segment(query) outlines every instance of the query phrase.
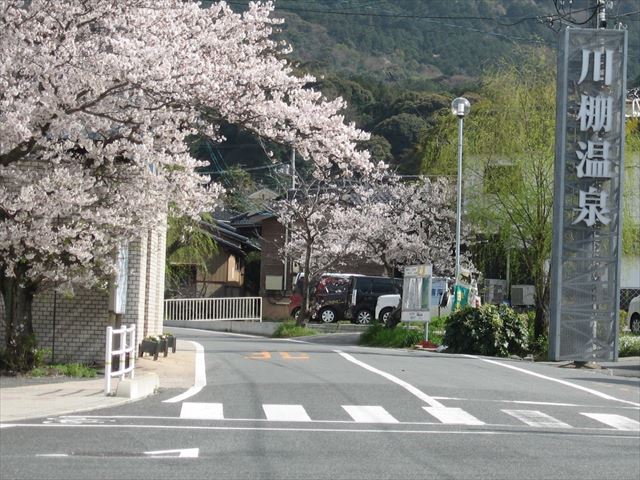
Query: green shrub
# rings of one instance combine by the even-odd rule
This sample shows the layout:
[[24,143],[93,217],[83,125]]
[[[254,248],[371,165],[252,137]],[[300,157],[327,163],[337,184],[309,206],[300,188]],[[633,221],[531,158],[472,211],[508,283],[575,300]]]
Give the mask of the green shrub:
[[[542,335],[529,342],[530,351],[533,355],[535,360],[541,360],[546,361],[548,358],[548,339],[546,335]],[[532,336],[529,338],[533,338]]]
[[403,326],[399,326],[395,328],[386,328],[380,324],[374,324],[369,327],[362,334],[359,342],[361,345],[382,347],[403,348],[413,346],[422,341],[424,338],[423,331]]
[[623,333],[628,326],[628,312],[624,310],[620,310],[619,313],[619,329],[618,329],[620,333]]
[[21,332],[18,336],[16,340],[12,341],[9,347],[0,351],[0,371],[15,372],[23,373],[44,365],[46,356],[50,355],[50,350],[41,348],[38,348],[37,340],[34,334],[26,334]]
[[316,330],[306,327],[297,326],[294,321],[288,321],[282,323],[276,330],[273,335],[273,337],[278,338],[284,338],[305,336],[314,335],[318,333]]
[[640,336],[632,334],[626,334],[620,336],[619,341],[619,357],[640,356]]
[[468,307],[458,311],[448,317],[443,341],[449,352],[478,354],[492,356],[506,356],[513,354],[522,356],[526,355],[528,346],[528,329],[526,316],[518,314],[510,308],[504,305],[497,307],[493,305],[485,305],[479,308]]
[[32,377],[57,376],[64,376],[86,378],[93,378],[97,376],[97,369],[78,363],[71,363],[69,364],[58,364],[47,366],[40,366],[35,368],[28,372],[28,375]]

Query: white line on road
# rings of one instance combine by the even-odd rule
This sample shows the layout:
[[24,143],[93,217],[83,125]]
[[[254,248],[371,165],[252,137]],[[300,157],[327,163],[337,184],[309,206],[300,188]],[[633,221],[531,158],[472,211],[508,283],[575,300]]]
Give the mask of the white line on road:
[[437,400],[460,401],[468,401],[476,403],[484,402],[495,403],[507,403],[527,405],[554,406],[560,407],[591,408],[611,408],[629,410],[638,410],[638,407],[626,406],[619,406],[613,407],[609,405],[604,406],[596,405],[579,404],[555,402],[544,402],[538,401],[516,400],[491,399],[481,398],[470,398],[450,397],[434,396],[433,398]]
[[352,417],[355,422],[362,423],[400,423],[381,406],[355,406],[343,405],[342,408]]
[[183,393],[179,395],[163,401],[165,403],[178,403],[199,393],[206,385],[206,372],[204,354],[204,349],[202,345],[196,342],[190,341],[194,346],[196,351],[195,358],[195,378],[193,386]]
[[[517,436],[528,435],[532,433],[519,430],[509,431],[487,430],[417,430],[395,429],[340,428],[266,427],[254,426],[248,427],[226,426],[168,425],[164,424],[154,425],[125,425],[103,424],[93,425],[71,424],[20,424],[15,427],[36,428],[99,428],[144,429],[164,431],[173,430],[214,431],[263,431],[276,432],[347,433],[421,434],[464,435],[508,435]],[[593,429],[583,433],[572,433],[570,438],[605,438],[628,439],[636,443],[639,437],[637,435],[621,434],[615,435],[609,434],[594,434]],[[566,437],[566,433],[535,432],[536,435],[557,436]]]
[[298,422],[301,421],[308,422],[312,420],[310,418],[302,405],[289,405],[267,404],[263,404],[263,409],[268,420],[275,421],[294,421]]
[[571,426],[542,412],[533,410],[502,410],[503,412],[516,418],[522,422],[532,427],[551,428],[571,428]]
[[444,424],[473,425],[484,425],[486,424],[467,412],[459,408],[448,408],[426,407],[422,407],[425,411],[436,418]]
[[149,455],[153,458],[198,458],[199,454],[199,448],[188,448],[186,449],[163,450],[157,451],[150,451],[144,452],[145,455]]
[[640,403],[633,402],[617,398],[601,392],[585,387],[563,380],[547,376],[508,364],[472,355],[463,355],[469,358],[473,358],[481,360],[481,361],[497,365],[502,367],[507,368],[550,381],[556,382],[569,387],[574,388],[605,399],[619,402],[635,406],[640,408]]
[[531,401],[503,400],[504,403],[527,404],[533,405],[552,406],[575,407],[580,407],[584,405],[582,405],[567,403],[547,402]]
[[581,414],[619,430],[630,431],[640,431],[640,422],[620,415],[610,414],[588,413],[581,413]]
[[404,388],[412,394],[432,407],[442,408],[446,408],[445,406],[433,398],[412,385],[398,378],[393,375],[373,367],[363,362],[356,359],[352,356],[339,350],[333,350],[347,360],[371,372],[381,376]]
[[184,402],[181,407],[180,418],[185,419],[199,419],[220,420],[224,419],[223,410],[223,403],[208,403]]

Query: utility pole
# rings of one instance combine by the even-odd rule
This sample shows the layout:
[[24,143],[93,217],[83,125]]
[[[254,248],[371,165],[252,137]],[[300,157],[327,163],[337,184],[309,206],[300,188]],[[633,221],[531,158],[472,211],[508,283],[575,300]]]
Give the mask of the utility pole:
[[[294,192],[296,183],[295,180],[296,171],[295,170],[295,165],[296,151],[293,147],[292,152],[290,168],[291,180],[291,189],[287,196],[296,194]],[[284,262],[284,268],[283,289],[287,291],[289,276],[289,266],[291,266],[291,275],[293,272],[293,260],[289,260],[288,256],[285,255]],[[285,245],[289,239],[289,225],[285,225]],[[292,280],[291,288],[291,292],[293,293],[294,287]]]
[[296,161],[296,151],[294,147],[292,150],[291,165],[291,169],[290,167],[291,173],[291,182],[292,182],[291,186],[292,190],[295,190],[296,184],[295,178],[296,174],[295,159]]
[[594,25],[596,29],[605,29],[607,24],[606,21],[606,0],[595,0],[595,5],[596,13],[594,17]]

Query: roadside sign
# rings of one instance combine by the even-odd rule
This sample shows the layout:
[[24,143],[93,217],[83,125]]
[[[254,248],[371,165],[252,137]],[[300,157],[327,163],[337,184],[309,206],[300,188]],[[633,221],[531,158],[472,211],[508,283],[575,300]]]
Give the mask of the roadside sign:
[[405,266],[403,285],[401,322],[419,322],[428,323],[430,319],[431,295],[432,269],[432,265]]

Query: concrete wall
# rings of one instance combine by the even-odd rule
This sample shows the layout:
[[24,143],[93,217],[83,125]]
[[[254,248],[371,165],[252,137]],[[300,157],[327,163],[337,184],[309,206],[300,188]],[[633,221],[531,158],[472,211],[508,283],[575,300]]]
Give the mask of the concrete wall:
[[165,320],[164,325],[167,327],[178,327],[227,332],[249,334],[264,336],[272,336],[276,329],[280,326],[280,322],[259,322],[237,321],[185,321]]

